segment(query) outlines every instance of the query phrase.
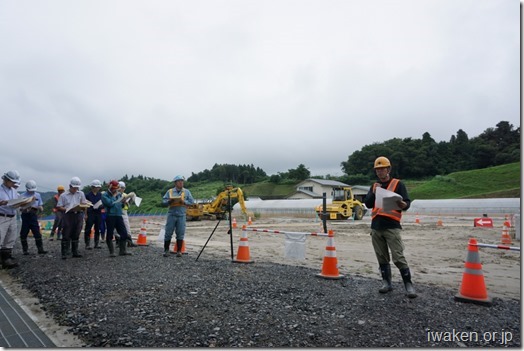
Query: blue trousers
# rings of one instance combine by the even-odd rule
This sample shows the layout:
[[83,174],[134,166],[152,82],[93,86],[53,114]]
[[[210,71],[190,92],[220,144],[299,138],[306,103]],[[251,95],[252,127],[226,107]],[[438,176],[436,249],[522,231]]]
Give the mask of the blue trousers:
[[40,226],[38,220],[38,215],[34,212],[29,212],[23,213],[21,215],[22,220],[22,224],[20,234],[21,240],[26,240],[30,231],[32,232],[35,239],[41,239],[42,237],[40,230]]
[[185,214],[181,216],[172,213],[168,213],[166,225],[165,230],[165,241],[171,241],[172,236],[174,231],[176,234],[176,240],[184,240],[185,235],[186,223],[186,218]]

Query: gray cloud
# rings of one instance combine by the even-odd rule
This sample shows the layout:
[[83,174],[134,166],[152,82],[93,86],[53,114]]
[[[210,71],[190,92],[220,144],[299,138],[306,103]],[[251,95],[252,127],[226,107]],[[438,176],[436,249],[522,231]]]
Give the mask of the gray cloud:
[[419,138],[428,131],[436,141],[448,140],[459,128],[474,136],[504,120],[520,127],[520,67],[519,4],[513,1],[468,0],[328,1],[210,1],[23,1],[5,0],[0,3],[0,111],[3,123],[0,161],[4,170],[19,169],[25,181],[31,178],[48,189],[79,175],[86,184],[95,178],[106,180],[124,175],[139,174],[166,179],[212,167],[214,163],[253,164],[271,174],[305,164],[313,174],[341,174],[340,163],[362,146],[396,137]]

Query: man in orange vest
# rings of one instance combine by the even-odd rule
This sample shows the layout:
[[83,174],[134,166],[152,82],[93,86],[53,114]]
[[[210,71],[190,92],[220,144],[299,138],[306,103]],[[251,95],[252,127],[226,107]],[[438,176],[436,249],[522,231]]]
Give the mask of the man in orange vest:
[[58,210],[57,205],[60,195],[65,192],[65,188],[62,184],[57,187],[57,192],[58,193],[53,196],[53,203],[54,205],[52,210],[55,216],[53,226],[51,231],[49,240],[52,241],[55,233],[57,234],[57,239],[61,241],[61,237],[63,228],[63,220],[64,212]]
[[[391,168],[391,162],[385,157],[381,156],[376,159],[374,163],[375,172],[378,178],[378,182],[372,185],[364,200],[365,205],[369,208],[373,208],[372,213],[371,231],[372,243],[379,265],[381,274],[383,279],[383,284],[379,291],[381,293],[389,293],[392,289],[390,259],[389,251],[390,249],[393,262],[400,271],[406,291],[406,295],[410,298],[415,298],[417,295],[413,287],[410,270],[404,255],[404,245],[401,236],[401,223],[402,211],[409,209],[411,202],[405,185],[399,180],[390,176]],[[403,198],[396,201],[396,209],[379,208],[376,204],[376,190],[377,186],[398,194]]]

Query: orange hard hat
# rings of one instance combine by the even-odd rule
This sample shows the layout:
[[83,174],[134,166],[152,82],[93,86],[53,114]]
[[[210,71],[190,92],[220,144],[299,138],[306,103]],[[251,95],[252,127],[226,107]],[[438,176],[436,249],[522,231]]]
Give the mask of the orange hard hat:
[[383,156],[381,156],[377,158],[374,163],[374,167],[375,169],[380,168],[391,167],[391,163],[390,163],[389,159]]

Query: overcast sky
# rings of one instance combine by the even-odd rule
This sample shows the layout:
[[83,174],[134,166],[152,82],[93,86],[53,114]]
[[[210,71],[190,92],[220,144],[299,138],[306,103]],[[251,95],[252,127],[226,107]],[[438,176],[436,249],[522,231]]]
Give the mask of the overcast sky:
[[21,173],[23,185],[29,178],[37,181],[40,191],[54,190],[58,184],[67,185],[72,176],[79,176],[85,185],[96,178],[106,181],[126,175],[141,175],[169,180],[179,173],[186,177],[219,163],[252,164],[272,175],[305,164],[313,175],[343,175],[339,164],[363,146],[393,138],[421,138],[426,131],[437,141],[447,141],[461,128],[472,138],[504,120],[520,128],[520,3],[516,0],[180,0],[104,0],[98,1],[0,0],[0,58],[1,174],[14,168]]

